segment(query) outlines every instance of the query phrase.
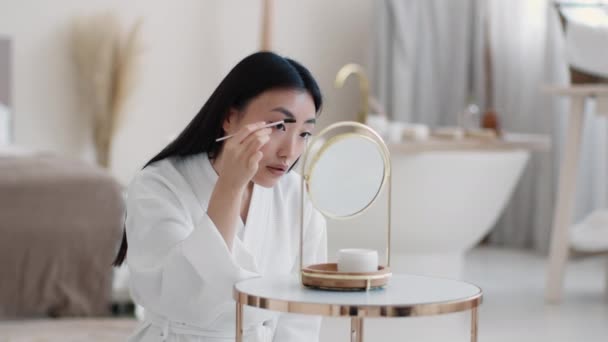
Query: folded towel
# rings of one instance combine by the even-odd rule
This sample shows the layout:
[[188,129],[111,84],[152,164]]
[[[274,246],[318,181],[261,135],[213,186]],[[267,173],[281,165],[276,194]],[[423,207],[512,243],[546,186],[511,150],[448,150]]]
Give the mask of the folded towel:
[[608,209],[598,210],[592,213],[581,222],[573,226],[570,233],[570,241],[572,249],[579,252],[592,253],[604,252],[608,251]]

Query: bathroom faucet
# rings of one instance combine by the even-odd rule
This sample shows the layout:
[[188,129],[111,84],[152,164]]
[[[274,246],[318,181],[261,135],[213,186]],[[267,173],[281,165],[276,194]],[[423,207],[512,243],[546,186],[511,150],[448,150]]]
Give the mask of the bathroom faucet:
[[346,80],[351,74],[355,74],[358,78],[359,83],[360,95],[361,100],[359,112],[357,116],[357,121],[365,124],[367,120],[368,111],[369,91],[369,84],[368,79],[365,74],[363,67],[357,64],[351,63],[343,66],[338,72],[336,76],[335,83],[335,88],[342,88]]

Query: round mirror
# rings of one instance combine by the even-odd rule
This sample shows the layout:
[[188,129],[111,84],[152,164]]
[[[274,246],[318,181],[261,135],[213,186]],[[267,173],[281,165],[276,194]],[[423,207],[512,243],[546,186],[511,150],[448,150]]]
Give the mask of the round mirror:
[[347,218],[362,212],[372,204],[380,192],[387,178],[387,158],[378,142],[368,136],[358,133],[344,133],[318,143],[318,148],[313,148],[310,165],[307,169],[307,189],[314,206],[325,215],[332,218]]

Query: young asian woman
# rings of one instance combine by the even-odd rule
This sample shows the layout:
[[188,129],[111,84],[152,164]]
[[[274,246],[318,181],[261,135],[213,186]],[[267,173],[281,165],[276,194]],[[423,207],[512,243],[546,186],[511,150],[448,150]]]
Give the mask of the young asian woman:
[[[246,57],[228,73],[197,114],[177,138],[148,162],[134,178],[128,188],[125,233],[115,264],[119,265],[126,261],[130,272],[130,289],[135,302],[145,309],[145,319],[130,341],[235,341],[235,303],[231,296],[234,282],[252,277],[294,274],[299,268],[300,201],[300,177],[291,170],[305,149],[307,139],[313,132],[322,104],[321,92],[311,73],[297,61],[269,52],[259,52]],[[245,308],[244,339],[248,341],[318,341],[320,317],[285,315]],[[323,217],[307,200],[304,207],[304,262],[308,264],[323,262],[326,258],[326,225]]]

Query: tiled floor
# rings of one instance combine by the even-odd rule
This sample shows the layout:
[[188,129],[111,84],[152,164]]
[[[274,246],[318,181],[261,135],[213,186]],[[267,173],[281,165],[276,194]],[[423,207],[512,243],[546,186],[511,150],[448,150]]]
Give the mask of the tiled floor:
[[604,290],[608,261],[606,257],[599,257],[576,260],[571,260],[567,269],[563,302],[558,305],[546,305],[543,298],[545,280],[546,258],[531,254],[505,250],[481,249],[472,252],[467,259],[465,277],[481,286],[485,293],[485,301],[480,312],[480,341],[516,341],[520,342],[531,341],[550,341],[555,342],[576,341],[599,342],[608,341],[608,301]]
[[[563,302],[559,305],[549,305],[544,303],[545,257],[518,251],[486,248],[473,250],[467,257],[463,279],[479,285],[484,291],[484,302],[480,310],[479,342],[536,342],[540,341],[563,342],[569,341],[608,342],[608,303],[605,299],[604,286],[605,273],[608,260],[599,257],[587,259],[570,261],[567,271],[566,288]],[[468,314],[459,313],[441,316],[366,322],[366,341],[469,341],[468,332],[470,319]],[[322,342],[337,341],[348,341],[348,320],[331,320],[323,327]]]

